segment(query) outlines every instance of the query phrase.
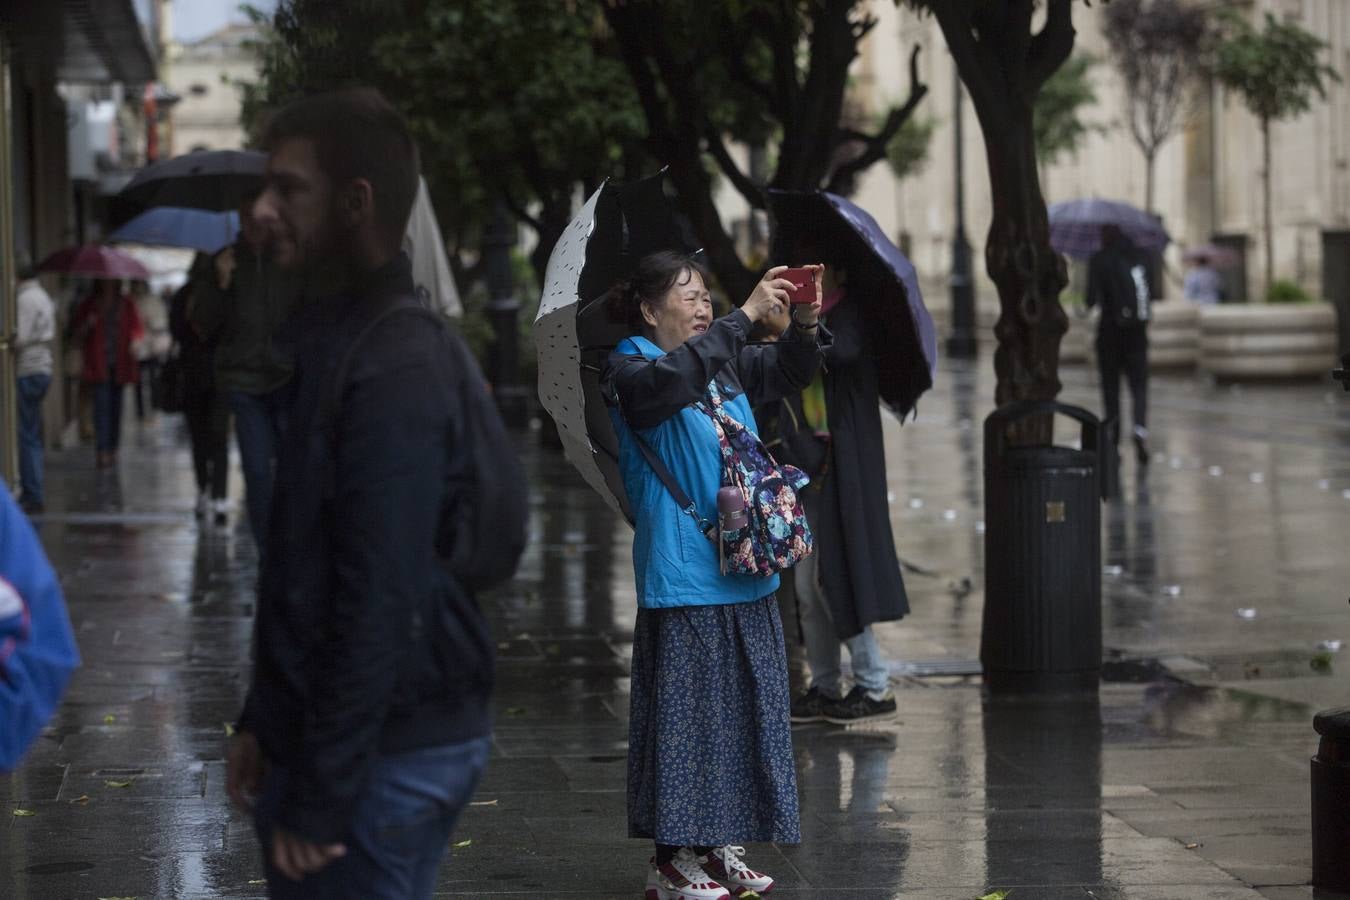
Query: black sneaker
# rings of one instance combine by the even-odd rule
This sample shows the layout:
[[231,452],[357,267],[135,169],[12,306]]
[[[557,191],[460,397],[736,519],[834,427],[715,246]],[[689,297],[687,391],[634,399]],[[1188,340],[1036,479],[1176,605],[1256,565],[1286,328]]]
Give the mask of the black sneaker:
[[801,724],[826,721],[825,708],[828,704],[837,703],[815,687],[812,687],[793,701],[790,708],[790,719],[793,724]]
[[896,715],[897,705],[894,697],[891,693],[881,700],[872,700],[861,687],[856,686],[841,700],[826,700],[823,710],[823,719],[834,724],[844,725],[892,718]]

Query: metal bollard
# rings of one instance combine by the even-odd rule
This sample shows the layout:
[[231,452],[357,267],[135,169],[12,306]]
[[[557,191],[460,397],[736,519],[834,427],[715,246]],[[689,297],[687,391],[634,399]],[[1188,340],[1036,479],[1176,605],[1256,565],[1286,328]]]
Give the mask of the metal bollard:
[[1339,891],[1350,891],[1350,806],[1350,707],[1322,711],[1314,717],[1314,729],[1321,736],[1317,754],[1311,760],[1312,841],[1312,883],[1315,887]]

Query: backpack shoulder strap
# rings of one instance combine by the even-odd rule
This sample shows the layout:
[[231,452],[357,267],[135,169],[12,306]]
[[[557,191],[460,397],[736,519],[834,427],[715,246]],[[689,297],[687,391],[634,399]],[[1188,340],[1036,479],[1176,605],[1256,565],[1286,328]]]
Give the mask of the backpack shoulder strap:
[[371,334],[380,326],[394,316],[404,313],[418,315],[433,321],[439,327],[444,327],[438,316],[421,306],[410,296],[398,300],[379,312],[366,323],[347,346],[326,389],[319,411],[319,419],[324,430],[331,433],[335,427],[343,393],[350,371],[357,354]]

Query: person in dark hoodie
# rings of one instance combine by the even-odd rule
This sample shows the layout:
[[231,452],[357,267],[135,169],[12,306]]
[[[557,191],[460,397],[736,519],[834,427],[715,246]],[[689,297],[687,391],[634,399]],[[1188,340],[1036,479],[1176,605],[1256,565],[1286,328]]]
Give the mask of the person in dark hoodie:
[[191,323],[198,337],[214,346],[214,385],[233,414],[246,490],[247,515],[254,539],[260,548],[264,545],[277,451],[285,424],[284,411],[293,366],[288,345],[274,338],[300,304],[302,280],[297,273],[283,271],[268,256],[265,233],[253,216],[253,198],[249,198],[240,208],[240,234],[236,243],[215,255],[215,278],[202,279],[195,287]]
[[1102,229],[1102,247],[1090,258],[1085,301],[1088,307],[1100,306],[1101,312],[1096,341],[1105,419],[1120,422],[1120,379],[1123,371],[1132,396],[1133,438],[1139,465],[1148,465],[1150,458],[1149,435],[1147,423],[1148,369],[1148,323],[1150,319],[1150,293],[1145,265],[1135,246],[1117,226],[1107,224]]
[[[305,98],[280,111],[269,125],[266,185],[253,211],[279,267],[321,273],[340,290],[307,303],[292,326],[297,338],[288,427],[279,454],[274,506],[261,573],[253,677],[228,758],[227,790],[237,805],[253,808],[272,898],[422,898],[431,896],[458,814],[468,803],[488,757],[494,646],[480,608],[436,552],[448,475],[467,469],[473,441],[458,438],[469,390],[487,390],[464,346],[425,316],[381,314],[415,296],[410,263],[399,247],[417,187],[417,154],[405,122],[377,91],[353,89]],[[359,336],[348,370],[341,362]]]

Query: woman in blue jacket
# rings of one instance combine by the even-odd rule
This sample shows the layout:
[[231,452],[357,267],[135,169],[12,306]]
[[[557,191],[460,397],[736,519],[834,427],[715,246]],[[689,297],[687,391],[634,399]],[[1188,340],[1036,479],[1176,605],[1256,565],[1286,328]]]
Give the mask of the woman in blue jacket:
[[778,576],[721,575],[716,548],[648,464],[636,441],[640,437],[667,467],[705,521],[716,521],[716,493],[721,484],[721,450],[711,419],[691,405],[713,390],[721,395],[724,411],[757,432],[750,406],[801,391],[813,379],[829,337],[819,325],[820,300],[794,306],[794,322],[775,344],[748,345],[752,326],[788,304],[793,285],[771,268],[739,310],[714,321],[703,268],[686,257],[666,251],[644,258],[632,279],[613,288],[609,301],[610,315],[627,324],[633,336],[621,341],[605,366],[603,385],[620,446],[620,466],[635,518],[634,561],[638,600],[632,663],[628,795],[629,836],[654,839],[657,851],[648,872],[646,900],[711,900],[772,889],[773,880],[746,867],[741,842],[797,843],[800,838],[790,727],[786,655],[776,599]]

